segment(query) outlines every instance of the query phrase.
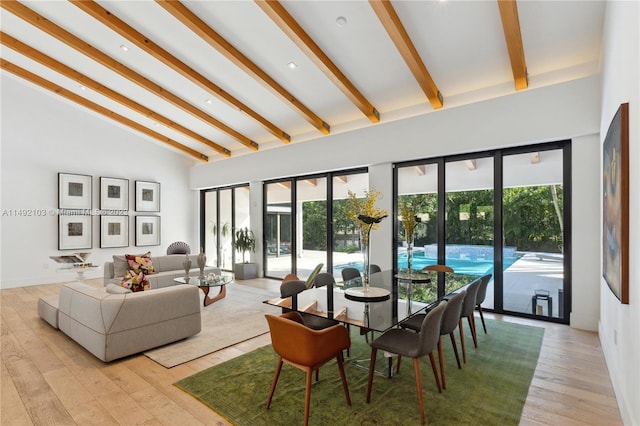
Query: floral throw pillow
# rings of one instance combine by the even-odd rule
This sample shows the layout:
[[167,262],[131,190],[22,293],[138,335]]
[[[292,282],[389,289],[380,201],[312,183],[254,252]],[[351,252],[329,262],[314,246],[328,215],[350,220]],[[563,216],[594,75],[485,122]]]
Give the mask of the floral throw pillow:
[[136,273],[142,272],[146,275],[154,273],[154,267],[152,261],[150,252],[144,253],[146,254],[135,256],[137,255],[125,255],[128,263],[128,268]]
[[136,272],[132,270],[128,270],[121,282],[121,286],[130,290],[133,292],[148,290],[150,287],[149,281],[147,280],[146,276],[143,271]]

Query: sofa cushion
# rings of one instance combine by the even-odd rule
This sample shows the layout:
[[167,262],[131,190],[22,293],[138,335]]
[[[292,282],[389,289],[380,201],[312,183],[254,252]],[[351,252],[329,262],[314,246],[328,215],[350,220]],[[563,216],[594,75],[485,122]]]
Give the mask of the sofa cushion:
[[154,268],[150,251],[142,255],[125,255],[128,265],[128,269],[133,271],[137,273],[142,272],[145,274],[150,274],[154,272]]
[[130,269],[123,278],[120,285],[124,288],[128,289],[134,292],[142,291],[150,289],[150,285],[148,280],[146,276],[143,271],[136,272]]
[[[113,261],[113,277],[120,278],[124,276],[129,268],[127,257],[126,253],[125,255],[112,255]],[[133,256],[143,256],[148,255],[151,253],[150,252],[139,254]]]

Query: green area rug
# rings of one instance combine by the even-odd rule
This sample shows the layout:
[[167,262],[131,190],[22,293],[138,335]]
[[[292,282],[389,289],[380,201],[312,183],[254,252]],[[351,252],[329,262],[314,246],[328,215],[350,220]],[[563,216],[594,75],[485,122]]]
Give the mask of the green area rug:
[[[427,425],[518,425],[538,358],[544,332],[541,328],[487,320],[488,335],[480,329],[478,350],[474,348],[466,326],[467,362],[458,370],[448,336],[443,340],[447,389],[438,394],[428,357],[423,358],[421,368]],[[276,365],[277,357],[269,345],[179,381],[175,385],[196,398],[235,424],[248,426],[269,425],[294,425],[303,423],[305,381],[303,371],[284,364],[270,410],[264,408]],[[320,369],[320,381],[314,382],[311,394],[310,425],[406,425],[421,424],[411,359],[404,359],[400,373],[389,379],[380,375],[374,376],[371,404],[366,403],[367,372],[353,364],[346,364],[346,373],[353,406],[347,406],[335,361],[329,363]],[[351,359],[369,359],[370,347],[352,326]],[[376,368],[383,371],[386,364],[380,353]]]

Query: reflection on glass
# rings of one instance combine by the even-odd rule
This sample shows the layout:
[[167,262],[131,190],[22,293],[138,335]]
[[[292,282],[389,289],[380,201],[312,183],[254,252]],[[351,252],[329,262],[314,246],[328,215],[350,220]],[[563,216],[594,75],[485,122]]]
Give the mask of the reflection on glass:
[[296,212],[296,269],[295,274],[303,280],[308,277],[317,265],[321,263],[324,265],[321,271],[326,271],[327,259],[327,179],[323,177],[298,180],[296,184],[297,207]]

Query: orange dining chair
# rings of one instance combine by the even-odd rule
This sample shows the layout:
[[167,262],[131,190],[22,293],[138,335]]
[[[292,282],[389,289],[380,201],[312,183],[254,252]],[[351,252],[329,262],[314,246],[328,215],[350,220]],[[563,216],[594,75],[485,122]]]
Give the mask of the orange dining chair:
[[441,389],[434,353],[440,334],[440,323],[448,302],[442,301],[425,316],[419,333],[399,328],[390,329],[369,344],[372,349],[369,369],[366,402],[370,403],[377,351],[381,350],[398,355],[397,371],[399,371],[401,356],[413,357],[414,372],[420,411],[421,424],[425,424],[425,417],[420,368],[420,358],[428,354],[439,393]]
[[341,325],[337,325],[320,330],[314,330],[303,325],[301,316],[296,312],[289,312],[279,316],[270,314],[265,314],[269,326],[273,350],[279,355],[273,381],[270,389],[266,408],[269,410],[283,364],[286,363],[305,372],[306,376],[304,420],[304,426],[308,425],[310,406],[311,385],[313,372],[318,370],[322,365],[335,358],[338,366],[347,403],[351,405],[349,393],[344,367],[344,360],[342,351],[350,347],[351,343],[347,329]]

